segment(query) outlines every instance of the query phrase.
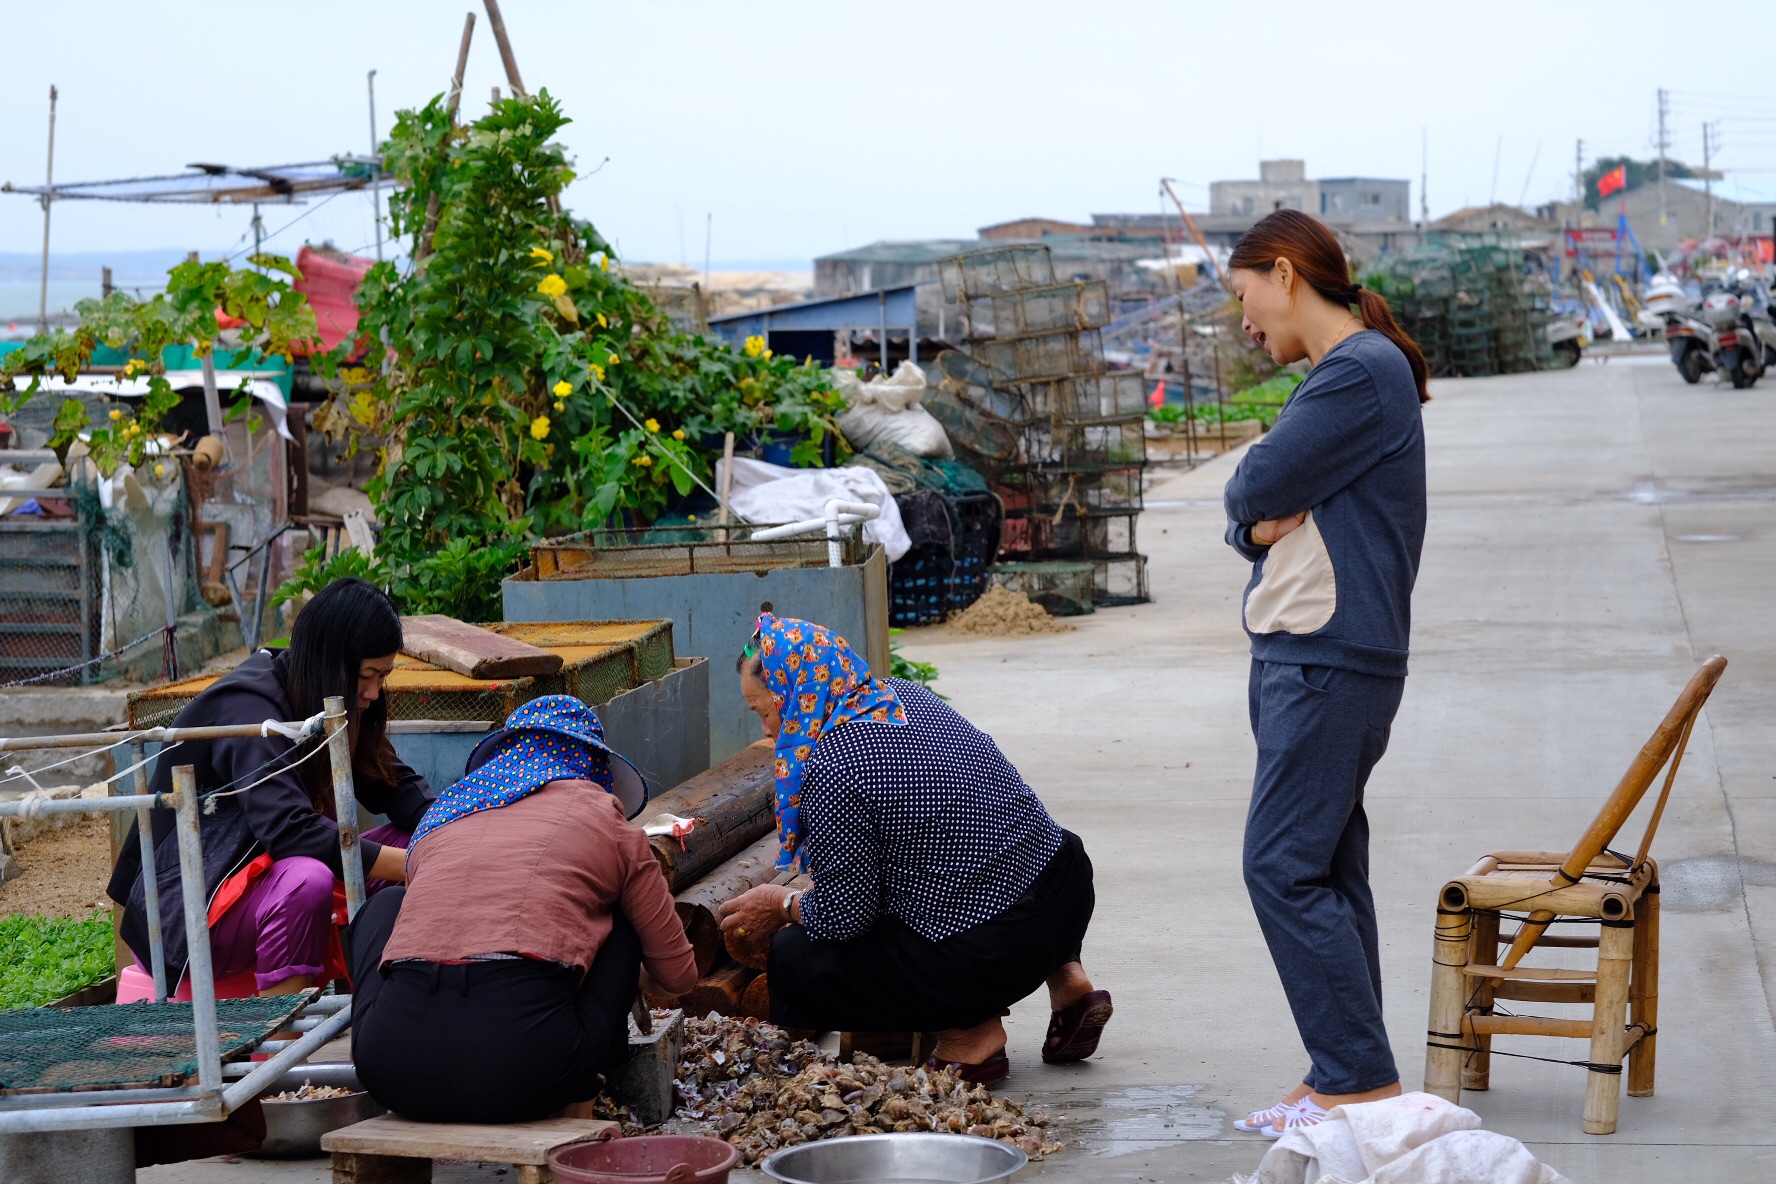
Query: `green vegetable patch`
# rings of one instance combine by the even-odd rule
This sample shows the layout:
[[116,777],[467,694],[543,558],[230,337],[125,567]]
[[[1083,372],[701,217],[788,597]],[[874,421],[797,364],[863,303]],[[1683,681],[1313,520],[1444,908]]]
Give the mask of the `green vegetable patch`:
[[114,952],[110,919],[100,911],[88,919],[0,916],[0,1010],[40,1006],[108,978],[114,971]]

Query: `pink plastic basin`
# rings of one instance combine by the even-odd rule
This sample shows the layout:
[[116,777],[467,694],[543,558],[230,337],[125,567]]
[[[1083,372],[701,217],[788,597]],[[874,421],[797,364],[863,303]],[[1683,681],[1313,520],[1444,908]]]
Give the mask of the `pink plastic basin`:
[[548,1157],[549,1167],[563,1184],[725,1184],[740,1155],[736,1149],[722,1141],[703,1137],[657,1135],[575,1144],[552,1151]]

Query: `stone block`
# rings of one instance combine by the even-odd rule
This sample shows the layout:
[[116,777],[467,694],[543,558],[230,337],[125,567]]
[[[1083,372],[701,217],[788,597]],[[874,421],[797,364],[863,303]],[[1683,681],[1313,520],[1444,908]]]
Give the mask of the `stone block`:
[[676,1009],[663,1013],[654,1011],[651,1033],[644,1035],[639,1032],[632,1017],[629,1021],[629,1055],[627,1060],[611,1074],[611,1092],[614,1099],[629,1108],[637,1121],[649,1126],[658,1125],[671,1117],[676,1107],[675,1079],[684,1044],[684,1013]]

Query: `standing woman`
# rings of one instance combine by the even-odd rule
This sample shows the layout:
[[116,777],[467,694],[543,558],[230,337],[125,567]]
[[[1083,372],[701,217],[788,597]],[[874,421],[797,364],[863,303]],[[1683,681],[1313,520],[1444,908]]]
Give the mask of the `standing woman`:
[[1376,914],[1368,876],[1368,826],[1363,804],[1364,783],[1385,751],[1407,672],[1410,604],[1426,523],[1425,459],[1420,404],[1428,399],[1424,357],[1394,321],[1384,299],[1352,282],[1342,247],[1325,225],[1299,211],[1281,210],[1259,221],[1237,244],[1230,260],[1230,283],[1244,310],[1243,329],[1281,366],[1307,359],[1312,367],[1269,432],[1249,450],[1226,487],[1227,541],[1254,565],[1244,600],[1244,625],[1251,638],[1249,705],[1258,759],[1244,845],[1244,880],[1312,1065],[1303,1082],[1270,1109],[1254,1112],[1235,1126],[1273,1136],[1287,1128],[1316,1124],[1333,1105],[1396,1096],[1401,1086],[1384,1025]]
[[[219,981],[252,971],[260,994],[291,993],[345,972],[333,921],[335,885],[343,873],[328,757],[323,737],[297,743],[277,733],[183,742],[162,749],[150,784],[152,793],[171,793],[173,766],[191,764],[205,808],[199,816],[214,975]],[[298,615],[287,650],[261,650],[206,689],[177,714],[175,728],[307,719],[323,711],[325,697],[342,696],[346,701],[356,795],[368,810],[389,816],[391,824],[362,834],[359,845],[366,877],[383,882],[404,880],[406,841],[431,802],[426,780],[399,761],[386,735],[387,706],[381,690],[402,645],[401,619],[386,594],[362,579],[341,579],[322,589]],[[154,868],[170,990],[183,980],[187,961],[179,856],[171,810],[153,812]],[[124,909],[120,933],[142,967],[150,961],[140,849],[133,825],[106,891]]]

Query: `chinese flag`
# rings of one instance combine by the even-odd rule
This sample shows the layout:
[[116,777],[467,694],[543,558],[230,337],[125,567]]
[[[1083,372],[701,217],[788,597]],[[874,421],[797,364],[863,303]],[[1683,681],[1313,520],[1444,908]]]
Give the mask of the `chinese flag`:
[[1151,407],[1158,407],[1163,406],[1165,399],[1165,383],[1161,379],[1150,394],[1148,398],[1148,402]]
[[1626,178],[1625,165],[1620,165],[1599,178],[1597,184],[1597,190],[1599,198],[1606,197],[1615,192],[1626,188]]

